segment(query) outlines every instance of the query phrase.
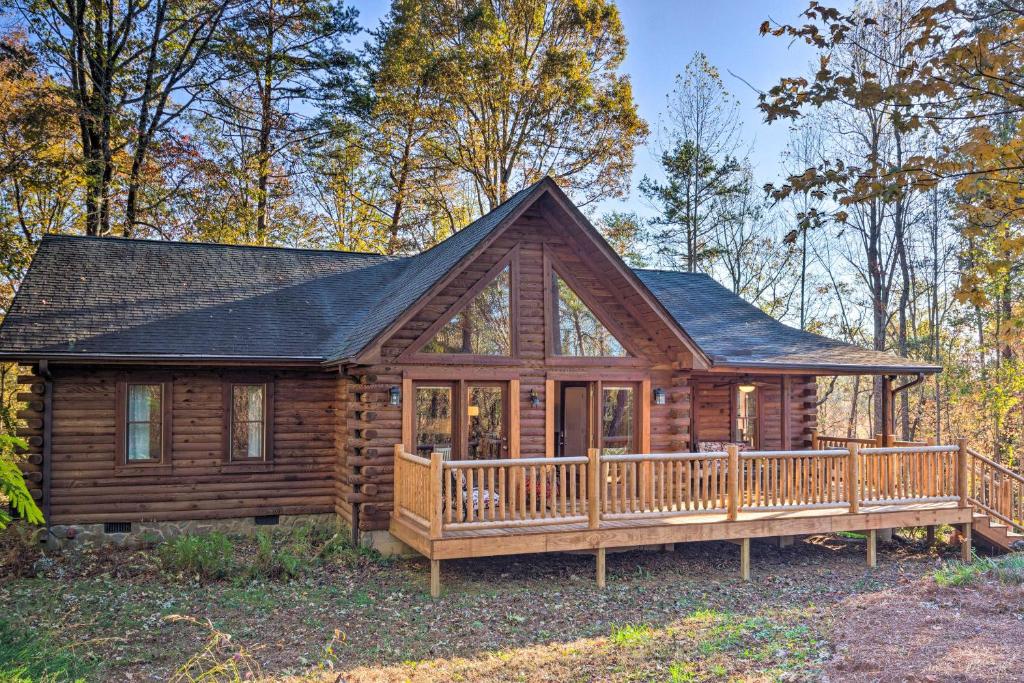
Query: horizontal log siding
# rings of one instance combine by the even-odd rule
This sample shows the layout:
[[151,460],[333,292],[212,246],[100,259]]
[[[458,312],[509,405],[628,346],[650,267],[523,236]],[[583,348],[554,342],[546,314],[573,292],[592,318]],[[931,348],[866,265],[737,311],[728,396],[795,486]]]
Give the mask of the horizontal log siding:
[[125,474],[115,468],[115,392],[118,370],[59,367],[54,369],[52,523],[86,523],[108,521],[148,521],[240,517],[268,514],[300,514],[332,512],[336,496],[334,474],[337,461],[335,412],[337,375],[320,372],[278,371],[275,375],[274,401],[273,458],[269,471],[226,468],[223,447],[224,413],[221,374],[211,370],[173,370],[172,376],[172,440],[164,463],[172,466],[170,471]]

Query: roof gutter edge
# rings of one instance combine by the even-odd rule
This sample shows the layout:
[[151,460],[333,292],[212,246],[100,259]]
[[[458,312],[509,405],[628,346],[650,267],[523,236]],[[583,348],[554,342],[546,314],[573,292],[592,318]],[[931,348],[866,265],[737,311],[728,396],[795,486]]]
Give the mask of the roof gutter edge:
[[245,356],[190,354],[130,354],[43,352],[0,351],[0,360],[16,361],[20,360],[33,361],[39,360],[113,362],[147,362],[151,361],[168,362],[212,363],[217,362],[271,363],[305,364],[318,367],[324,363],[323,357],[294,356]]
[[939,365],[917,366],[861,365],[839,364],[788,363],[774,362],[757,362],[747,363],[716,361],[712,364],[714,369],[742,370],[787,370],[841,372],[847,374],[937,374],[943,371],[944,367]]

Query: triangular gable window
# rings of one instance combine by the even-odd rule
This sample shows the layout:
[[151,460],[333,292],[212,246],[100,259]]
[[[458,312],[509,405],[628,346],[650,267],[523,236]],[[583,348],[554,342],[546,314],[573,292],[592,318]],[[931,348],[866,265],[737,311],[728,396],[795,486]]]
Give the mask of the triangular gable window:
[[507,266],[472,299],[468,304],[450,319],[421,350],[426,353],[487,355],[492,356],[511,356],[511,328],[510,299],[511,283],[510,268]]
[[624,357],[629,355],[621,343],[607,328],[569,285],[556,273],[552,269],[552,299],[555,309],[553,314],[555,353],[563,356],[586,357]]

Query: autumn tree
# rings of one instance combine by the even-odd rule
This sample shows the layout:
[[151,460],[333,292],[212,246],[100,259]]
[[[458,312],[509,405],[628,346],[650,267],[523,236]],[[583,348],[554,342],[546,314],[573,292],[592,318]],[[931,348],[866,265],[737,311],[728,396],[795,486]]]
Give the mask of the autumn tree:
[[492,209],[526,184],[550,174],[582,204],[627,192],[635,145],[645,137],[647,127],[637,113],[629,78],[617,72],[626,54],[626,41],[617,8],[606,0],[395,0],[391,16],[379,41],[418,45],[415,87],[422,87],[421,109],[427,116],[432,140],[431,155],[468,178],[477,192],[480,212]]
[[3,5],[22,17],[42,58],[74,104],[79,133],[85,193],[86,232],[101,236],[112,233],[112,195],[118,182],[118,173],[124,173],[125,203],[124,235],[132,235],[138,219],[138,191],[142,171],[155,140],[186,110],[195,88],[201,87],[201,80],[194,79],[212,38],[234,0],[110,0],[65,3],[54,0],[3,0]]

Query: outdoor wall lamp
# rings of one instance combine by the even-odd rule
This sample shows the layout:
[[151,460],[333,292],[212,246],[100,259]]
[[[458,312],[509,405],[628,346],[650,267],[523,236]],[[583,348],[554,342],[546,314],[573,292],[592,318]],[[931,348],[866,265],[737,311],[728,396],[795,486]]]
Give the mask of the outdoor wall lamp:
[[538,407],[540,404],[540,397],[536,389],[531,389],[529,396],[530,404],[533,407]]
[[653,393],[654,403],[657,405],[666,405],[666,393],[662,387],[655,388]]
[[389,390],[389,405],[396,407],[401,405],[401,389],[397,386],[391,386]]

